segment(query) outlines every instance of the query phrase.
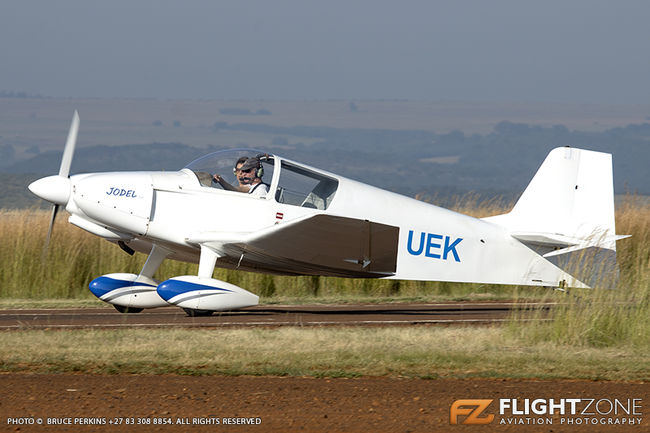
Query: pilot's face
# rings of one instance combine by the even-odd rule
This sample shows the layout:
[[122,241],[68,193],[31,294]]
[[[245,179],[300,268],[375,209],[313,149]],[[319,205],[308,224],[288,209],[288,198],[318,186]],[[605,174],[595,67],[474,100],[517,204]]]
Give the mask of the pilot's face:
[[249,185],[255,180],[254,168],[244,171],[241,170],[243,163],[241,163],[236,165],[236,175],[240,185]]

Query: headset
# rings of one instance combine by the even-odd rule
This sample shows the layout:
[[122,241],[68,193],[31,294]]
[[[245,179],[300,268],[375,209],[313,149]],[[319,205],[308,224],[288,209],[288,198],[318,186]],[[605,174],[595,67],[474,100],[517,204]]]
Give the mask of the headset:
[[269,154],[267,153],[263,153],[265,154],[259,154],[254,158],[257,159],[258,163],[257,169],[255,173],[257,177],[261,178],[264,174],[264,168],[262,164],[262,161],[269,161],[271,158]]

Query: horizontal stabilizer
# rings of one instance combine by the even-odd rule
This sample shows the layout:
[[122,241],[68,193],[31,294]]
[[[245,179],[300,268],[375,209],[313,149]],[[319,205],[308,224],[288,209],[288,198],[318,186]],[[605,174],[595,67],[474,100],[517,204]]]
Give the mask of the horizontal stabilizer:
[[526,244],[545,246],[550,247],[560,247],[562,248],[579,244],[580,243],[580,239],[573,238],[561,235],[544,233],[524,232],[515,232],[510,234],[516,239]]

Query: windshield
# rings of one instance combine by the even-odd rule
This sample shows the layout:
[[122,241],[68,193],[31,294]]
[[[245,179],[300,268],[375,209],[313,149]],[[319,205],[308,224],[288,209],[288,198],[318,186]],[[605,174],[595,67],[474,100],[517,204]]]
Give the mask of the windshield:
[[338,187],[338,180],[310,170],[289,162],[282,161],[281,166],[280,180],[275,195],[276,202],[292,205],[322,210],[327,209],[334,197]]
[[[242,186],[242,182],[238,178],[236,167],[242,167],[246,160],[255,161],[254,168],[248,171],[247,175],[255,178],[259,178],[261,182],[268,185],[271,181],[273,176],[274,160],[273,156],[262,151],[251,149],[229,149],[208,154],[191,162],[184,167],[193,171],[203,186],[219,188],[233,191]],[[248,169],[248,164],[243,167]]]

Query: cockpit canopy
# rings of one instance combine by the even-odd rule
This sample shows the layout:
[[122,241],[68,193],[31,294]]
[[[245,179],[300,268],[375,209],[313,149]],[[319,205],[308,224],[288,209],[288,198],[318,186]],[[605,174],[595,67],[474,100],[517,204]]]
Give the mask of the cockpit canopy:
[[[218,175],[231,185],[239,185],[235,173],[235,166],[242,157],[259,159],[261,166],[258,174],[264,184],[269,185],[269,192],[265,199],[274,199],[279,203],[323,210],[327,209],[334,197],[338,186],[338,180],[308,167],[299,164],[262,151],[249,149],[230,149],[212,153],[191,162],[185,168],[194,172],[202,186],[225,189],[222,185],[214,181],[214,175]],[[279,177],[275,174],[276,170],[280,170]]]
[[229,149],[208,154],[189,163],[184,167],[193,171],[196,175],[203,186],[216,187],[220,187],[219,184],[213,181],[213,175],[218,174],[227,182],[231,184],[237,184],[237,180],[235,174],[235,167],[238,160],[243,157],[250,158],[257,157],[261,162],[264,169],[261,177],[264,183],[270,184],[273,176],[274,160],[273,156],[258,150],[248,149]]

